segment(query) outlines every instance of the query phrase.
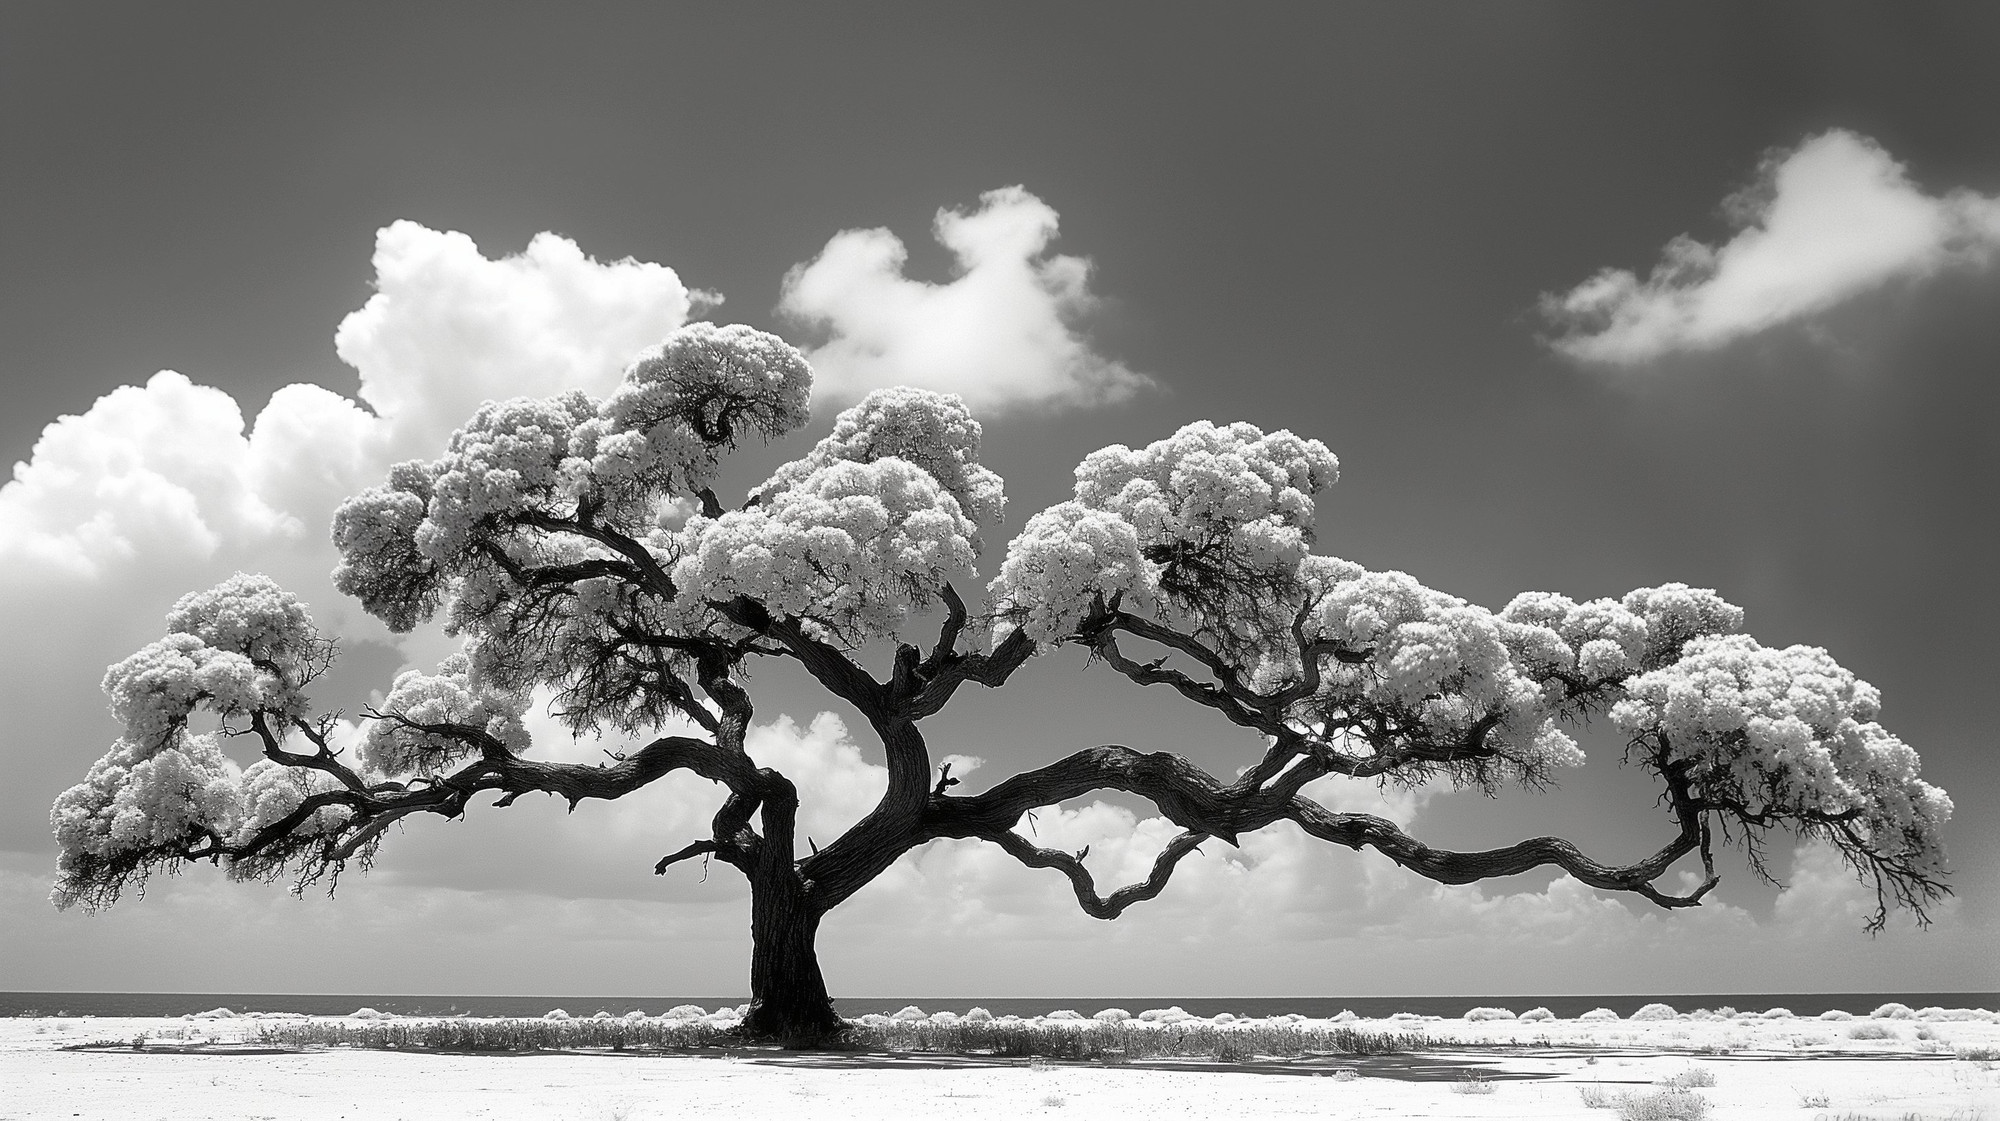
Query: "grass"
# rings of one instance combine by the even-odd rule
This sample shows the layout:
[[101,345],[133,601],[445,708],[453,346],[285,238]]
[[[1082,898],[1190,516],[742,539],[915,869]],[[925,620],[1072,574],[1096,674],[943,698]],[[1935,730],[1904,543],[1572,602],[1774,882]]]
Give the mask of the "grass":
[[1672,1088],[1660,1090],[1621,1093],[1614,1099],[1613,1107],[1621,1121],[1699,1121],[1707,1115],[1711,1105],[1706,1098],[1685,1089]]
[[1647,1091],[1610,1092],[1600,1085],[1591,1084],[1578,1087],[1585,1108],[1614,1110],[1621,1121],[1699,1121],[1707,1115],[1711,1105],[1707,1099],[1683,1087],[1669,1085],[1662,1089]]
[[1451,1087],[1454,1093],[1469,1095],[1488,1095],[1496,1092],[1495,1083],[1475,1073],[1467,1073]]
[[[1346,1025],[1223,1027],[1203,1022],[1159,1026],[1087,1021],[1064,1027],[1002,1021],[940,1023],[928,1021],[854,1024],[842,1044],[848,1050],[913,1053],[980,1054],[1034,1059],[1114,1062],[1162,1058],[1211,1058],[1231,1063],[1263,1057],[1292,1058],[1315,1054],[1376,1055],[1427,1049],[1438,1042],[1418,1033],[1359,1030]],[[363,1049],[508,1053],[589,1049],[655,1051],[678,1051],[735,1046],[743,1041],[728,1028],[689,1020],[639,1019],[411,1019],[360,1022],[298,1021],[262,1026],[259,1041],[283,1047],[341,1046]]]

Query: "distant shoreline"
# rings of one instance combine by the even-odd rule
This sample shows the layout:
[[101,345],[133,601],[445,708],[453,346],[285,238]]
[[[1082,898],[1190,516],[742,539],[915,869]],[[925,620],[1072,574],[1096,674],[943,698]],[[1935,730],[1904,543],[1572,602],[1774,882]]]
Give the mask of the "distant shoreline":
[[[1347,1010],[1367,1019],[1399,1013],[1456,1018],[1475,1007],[1544,1008],[1567,1020],[1597,1008],[1609,1008],[1623,1018],[1648,1003],[1665,1003],[1681,1011],[1727,1008],[1754,1013],[1782,1007],[1804,1018],[1835,1009],[1862,1015],[1888,1002],[1923,1007],[2000,1009],[2000,992],[1875,992],[1871,993],[1784,993],[1413,996],[1217,997],[1163,996],[1067,997],[909,996],[836,998],[836,1009],[846,1017],[895,1012],[912,1004],[928,1011],[964,1012],[977,1005],[999,1015],[1033,1016],[1068,1008],[1089,1015],[1102,1008],[1146,1009],[1178,1006],[1194,1016],[1209,1017],[1224,1012],[1246,1017],[1297,1015],[1323,1019]],[[27,991],[0,993],[0,1016],[180,1017],[224,1006],[240,1012],[292,1012],[335,1017],[364,1006],[399,1015],[539,1016],[557,1007],[585,1017],[600,1011],[621,1015],[636,1011],[656,1016],[677,1005],[734,1006],[749,999],[743,994],[645,997],[565,995],[166,993]]]

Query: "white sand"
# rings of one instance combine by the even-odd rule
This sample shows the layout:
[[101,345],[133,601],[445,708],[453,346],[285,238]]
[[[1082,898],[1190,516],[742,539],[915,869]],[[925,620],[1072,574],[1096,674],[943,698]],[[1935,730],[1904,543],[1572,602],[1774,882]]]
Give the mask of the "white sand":
[[[1611,1093],[1645,1090],[1661,1079],[1698,1067],[1712,1073],[1716,1085],[1695,1090],[1712,1104],[1712,1121],[1740,1118],[2000,1120],[2000,1063],[1951,1058],[1954,1050],[2000,1047],[2000,1025],[1989,1022],[1877,1021],[1895,1033],[1889,1040],[1851,1040],[1852,1023],[1799,1020],[1543,1022],[1365,1021],[1355,1026],[1416,1030],[1461,1041],[1524,1045],[1522,1050],[1443,1049],[1435,1058],[1477,1061],[1496,1071],[1549,1076],[1532,1080],[1493,1080],[1491,1093],[1461,1093],[1454,1082],[1409,1081],[1379,1076],[1400,1060],[1354,1060],[1359,1078],[998,1061],[968,1063],[911,1055],[901,1067],[861,1058],[754,1052],[738,1057],[577,1054],[510,1056],[431,1055],[337,1049],[290,1054],[166,1053],[168,1047],[256,1039],[257,1020],[0,1019],[0,1119],[369,1119],[574,1119],[578,1121],[757,1118],[945,1117],[953,1121],[1027,1117],[1132,1119],[1301,1117],[1615,1119],[1615,1110],[1587,1108],[1582,1091],[1595,1082]],[[143,1031],[152,1050],[65,1051],[65,1045],[129,1040]]]

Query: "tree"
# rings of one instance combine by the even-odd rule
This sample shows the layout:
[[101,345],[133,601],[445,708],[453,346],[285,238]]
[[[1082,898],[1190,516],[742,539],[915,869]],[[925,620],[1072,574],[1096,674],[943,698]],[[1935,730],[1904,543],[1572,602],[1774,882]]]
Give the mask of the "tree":
[[[161,867],[208,859],[242,878],[311,882],[373,857],[389,825],[416,814],[461,815],[488,792],[500,808],[531,792],[614,800],[682,768],[727,788],[708,835],[660,859],[655,871],[699,855],[735,866],[751,884],[751,1035],[812,1041],[840,1030],[813,949],[820,919],[914,847],[939,838],[974,838],[1067,878],[1084,912],[1107,920],[1160,893],[1189,852],[1285,821],[1333,845],[1374,849],[1421,876],[1455,885],[1552,865],[1586,884],[1674,908],[1696,905],[1714,887],[1716,838],[1745,844],[1756,869],[1773,828],[1825,840],[1877,889],[1876,928],[1893,905],[1925,912],[1946,891],[1940,831],[1952,809],[1944,793],[1918,779],[1918,755],[1876,723],[1879,695],[1816,648],[1767,649],[1739,631],[1743,613],[1711,592],[1675,584],[1587,602],[1528,592],[1495,613],[1417,583],[1314,553],[1314,497],[1336,480],[1336,458],[1317,440],[1201,421],[1142,449],[1108,446],[1079,465],[1074,499],[1032,516],[1010,544],[977,612],[964,599],[982,537],[1003,518],[1002,480],[978,461],[981,431],[957,398],[913,389],[880,390],[838,416],[831,434],[729,509],[711,489],[721,457],[745,438],[773,439],[806,423],[812,374],[800,354],[773,335],[694,323],[639,359],[613,394],[487,403],[435,461],[403,463],[336,513],[337,586],[400,632],[441,612],[465,647],[433,673],[402,673],[351,752],[333,715],[313,715],[305,691],[336,656],[298,601],[265,577],[240,575],[174,606],[165,637],[110,668],[103,683],[125,734],[51,813],[62,851],[54,902],[99,909]],[[1241,777],[1225,783],[1174,754],[1095,746],[967,795],[933,761],[921,726],[969,683],[995,689],[1038,652],[1082,646],[1107,670],[1213,710],[1263,745]],[[1651,857],[1610,866],[1551,836],[1475,853],[1435,849],[1376,815],[1331,812],[1301,792],[1317,778],[1541,787],[1583,755],[1565,726],[1601,715],[1628,738],[1627,760],[1656,776],[1677,830]],[[801,855],[793,832],[800,791],[743,750],[754,710],[745,667],[786,658],[862,714],[885,752],[889,782],[877,806],[841,837]],[[1080,853],[1050,850],[1014,831],[1030,810],[1107,789],[1144,797],[1181,828],[1143,881],[1101,894]],[[643,739],[609,766],[535,760],[521,718],[538,696],[572,728]],[[227,734],[252,736],[263,758],[240,772],[220,748]],[[1690,856],[1703,868],[1700,885],[1677,895],[1661,879]],[[923,648],[901,634],[935,625]],[[219,729],[194,731],[198,710]]]

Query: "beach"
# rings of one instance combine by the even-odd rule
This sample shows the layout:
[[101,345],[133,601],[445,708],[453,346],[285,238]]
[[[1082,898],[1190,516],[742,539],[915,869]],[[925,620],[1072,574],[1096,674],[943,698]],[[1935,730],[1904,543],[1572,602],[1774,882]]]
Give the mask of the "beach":
[[[1618,1118],[1621,1095],[1650,1096],[1658,1108],[1700,1097],[1710,1118],[1968,1120],[2000,1114],[2000,1028],[1992,1019],[1858,1018],[1846,1021],[1744,1015],[1740,1018],[1629,1020],[1408,1019],[1352,1021],[1353,1028],[1421,1032],[1444,1043],[1407,1055],[1317,1057],[1307,1061],[1066,1062],[975,1056],[794,1053],[748,1048],[693,1054],[591,1051],[503,1055],[274,1047],[263,1042],[263,1027],[279,1021],[250,1015],[170,1018],[22,1017],[0,1019],[0,1119],[55,1118],[181,1121],[185,1119],[572,1119],[576,1121],[893,1116],[1104,1118]],[[1246,1029],[1263,1021],[1225,1021]]]

